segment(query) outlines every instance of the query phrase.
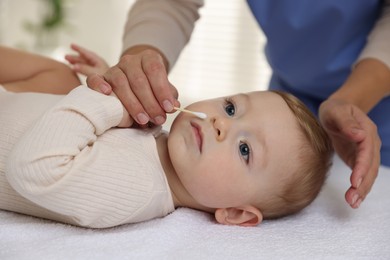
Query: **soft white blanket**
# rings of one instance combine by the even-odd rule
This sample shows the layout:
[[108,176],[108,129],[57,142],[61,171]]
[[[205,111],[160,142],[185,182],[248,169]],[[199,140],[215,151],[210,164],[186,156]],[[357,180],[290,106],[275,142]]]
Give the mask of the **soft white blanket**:
[[210,215],[190,209],[179,209],[167,217],[133,225],[129,225],[103,230],[94,230],[80,228],[12,213],[0,211],[0,259],[333,259],[390,259],[390,169],[382,168],[371,192],[358,210],[351,210],[344,201],[344,193],[348,187],[349,171],[337,158],[329,178],[321,194],[314,203],[297,215],[273,221],[266,221],[254,228],[233,227],[216,224]]

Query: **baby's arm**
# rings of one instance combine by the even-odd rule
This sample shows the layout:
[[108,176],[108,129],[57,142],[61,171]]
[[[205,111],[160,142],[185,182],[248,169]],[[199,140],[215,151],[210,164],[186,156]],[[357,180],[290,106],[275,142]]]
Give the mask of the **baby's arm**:
[[123,107],[117,98],[101,94],[90,89],[85,86],[81,86],[73,90],[51,109],[44,114],[22,137],[14,147],[8,158],[6,166],[6,176],[9,183],[19,194],[38,205],[52,211],[72,219],[75,224],[92,227],[105,227],[117,224],[127,215],[123,211],[130,211],[129,207],[134,206],[128,203],[122,204],[126,195],[120,187],[126,186],[126,174],[129,169],[127,156],[122,156],[121,147],[124,141],[109,134],[102,139],[98,137],[109,129],[118,125],[123,117]]
[[14,92],[39,92],[57,94],[64,94],[81,84],[77,76],[67,65],[49,58],[35,54],[29,53],[14,49],[2,46],[0,46],[0,84],[4,86],[7,90]]

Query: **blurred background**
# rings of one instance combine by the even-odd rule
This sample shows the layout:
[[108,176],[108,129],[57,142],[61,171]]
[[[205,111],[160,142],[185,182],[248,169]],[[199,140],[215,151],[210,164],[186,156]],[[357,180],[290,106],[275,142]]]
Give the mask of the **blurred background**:
[[[206,4],[201,10],[201,18],[197,23],[189,45],[185,49],[169,76],[171,82],[178,88],[182,105],[201,99],[227,95],[235,93],[266,89],[271,73],[263,53],[265,38],[251,14],[245,0],[222,1],[212,0],[205,0]],[[128,10],[135,0],[0,0],[0,44],[43,54],[63,61],[63,55],[71,52],[69,47],[70,43],[76,43],[88,48],[104,57],[110,65],[114,65],[118,60],[121,52],[122,33]]]

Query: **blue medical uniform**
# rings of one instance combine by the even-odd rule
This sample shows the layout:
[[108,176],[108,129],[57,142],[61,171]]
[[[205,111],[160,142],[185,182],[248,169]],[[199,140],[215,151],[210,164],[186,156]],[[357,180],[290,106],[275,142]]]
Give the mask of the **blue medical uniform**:
[[[255,17],[267,38],[265,53],[273,72],[270,83],[270,89],[276,89],[289,92],[300,98],[316,115],[320,103],[341,86],[345,81],[350,73],[353,64],[366,44],[367,38],[380,14],[383,1],[376,0],[260,0],[247,0],[250,7]],[[390,167],[390,97],[382,100],[369,114],[370,118],[377,124],[382,143],[381,156],[381,163]]]

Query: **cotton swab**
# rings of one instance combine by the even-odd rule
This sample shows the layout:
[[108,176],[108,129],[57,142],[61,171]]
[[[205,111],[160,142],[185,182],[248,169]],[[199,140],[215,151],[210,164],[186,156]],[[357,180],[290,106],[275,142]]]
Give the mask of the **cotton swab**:
[[202,119],[206,119],[207,117],[208,116],[204,113],[200,112],[196,112],[181,108],[175,107],[173,108],[182,112],[190,113]]

